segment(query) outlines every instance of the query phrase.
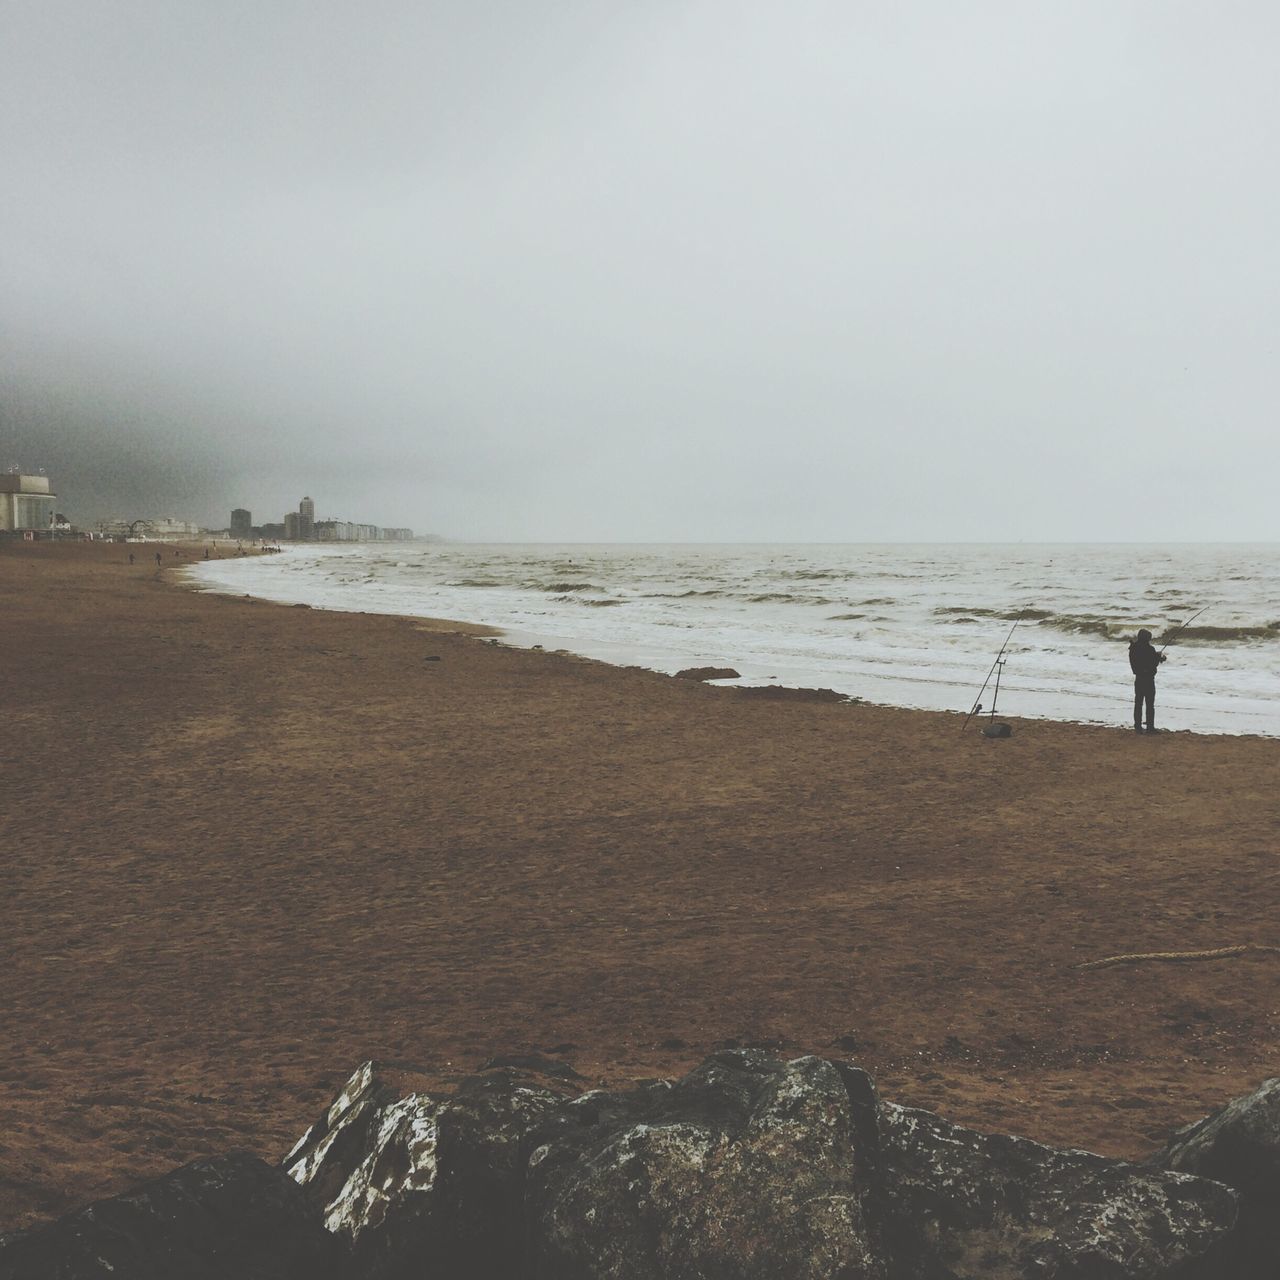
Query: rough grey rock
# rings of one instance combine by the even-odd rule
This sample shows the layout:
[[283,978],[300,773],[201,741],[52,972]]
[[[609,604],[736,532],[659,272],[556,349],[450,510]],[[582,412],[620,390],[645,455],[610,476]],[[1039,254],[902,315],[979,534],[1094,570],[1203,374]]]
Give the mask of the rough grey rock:
[[1264,1081],[1255,1092],[1234,1100],[1219,1111],[1177,1132],[1155,1161],[1159,1166],[1214,1179],[1238,1190],[1242,1198],[1239,1228],[1235,1242],[1235,1271],[1242,1277],[1272,1280],[1280,1274],[1280,1077]]
[[811,1057],[783,1063],[762,1052],[734,1051],[715,1055],[684,1080],[623,1095],[589,1094],[561,1108],[530,1157],[526,1205],[536,1280],[656,1280],[663,1278],[823,1277],[832,1280],[1010,1280],[1035,1277],[1081,1280],[1223,1279],[1218,1261],[1236,1216],[1236,1197],[1227,1188],[1201,1179],[1113,1162],[1084,1152],[1056,1151],[1027,1140],[979,1134],[927,1113],[878,1102],[870,1078],[853,1068]]
[[588,1094],[565,1106],[530,1157],[527,1196],[532,1274],[542,1280],[639,1280],[652,1277],[715,1277],[868,1280],[885,1276],[863,1206],[867,1183],[865,1142],[874,1141],[873,1091],[866,1075],[811,1056],[784,1064],[756,1051],[718,1053],[676,1085],[656,1085],[622,1095]]
[[953,1124],[932,1113],[883,1103],[880,1108],[882,1158],[877,1195],[895,1280],[1011,1280],[1034,1277],[1079,1280],[1136,1280],[1140,1278],[1200,1276],[1223,1280],[1221,1265],[1227,1240],[1236,1219],[1236,1196],[1224,1186],[1203,1179],[1115,1162],[1087,1152],[1054,1150],[1026,1139],[978,1133]]
[[329,1108],[282,1163],[286,1172],[310,1193],[328,1228],[350,1242],[358,1276],[378,1280],[421,1275],[429,1258],[433,1273],[455,1280],[518,1275],[523,1245],[520,1231],[524,1144],[530,1130],[564,1100],[562,1095],[517,1072],[505,1069],[466,1080],[448,1097],[398,1090],[393,1073],[366,1062],[348,1081]]
[[700,681],[740,678],[740,674],[734,668],[706,666],[682,669],[676,673],[676,678]]
[[248,1154],[236,1153],[192,1162],[125,1195],[102,1201],[30,1232],[0,1242],[0,1280],[294,1280],[304,1276],[320,1280],[336,1280],[347,1275],[342,1243],[324,1230],[301,1190],[277,1169]]
[[[285,1280],[775,1280],[1249,1280],[1276,1279],[1276,1255],[1260,1249],[1276,1205],[1278,1081],[1177,1136],[1165,1157],[1181,1168],[1137,1167],[1021,1139],[973,1132],[927,1112],[880,1102],[869,1076],[851,1066],[814,1057],[783,1061],[761,1049],[716,1052],[682,1080],[578,1095],[562,1063],[525,1058],[539,1073],[503,1066],[464,1080],[451,1095],[433,1094],[410,1068],[361,1066],[277,1170],[245,1155],[200,1162],[25,1236],[0,1239],[0,1280]],[[1251,1236],[1235,1230],[1237,1192],[1190,1169],[1239,1184],[1257,1209]]]
[[683,1080],[566,1098],[564,1082],[503,1069],[468,1080],[449,1098],[404,1092],[366,1063],[285,1163],[295,1177],[321,1197],[329,1226],[352,1240],[360,1276],[508,1277],[512,1280],[981,1280],[1159,1280],[1224,1279],[1237,1196],[1224,1186],[1185,1174],[1122,1164],[1083,1152],[1057,1151],[1023,1139],[978,1134],[925,1112],[879,1102],[869,1076],[846,1064],[810,1057],[784,1062],[761,1050],[717,1052]]

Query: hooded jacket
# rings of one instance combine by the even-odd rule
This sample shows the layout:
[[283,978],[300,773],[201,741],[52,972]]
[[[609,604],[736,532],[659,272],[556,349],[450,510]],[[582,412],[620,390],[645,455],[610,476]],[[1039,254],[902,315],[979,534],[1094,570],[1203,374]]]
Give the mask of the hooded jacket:
[[1131,669],[1138,679],[1153,679],[1164,656],[1156,651],[1148,639],[1138,638],[1129,643],[1129,658]]

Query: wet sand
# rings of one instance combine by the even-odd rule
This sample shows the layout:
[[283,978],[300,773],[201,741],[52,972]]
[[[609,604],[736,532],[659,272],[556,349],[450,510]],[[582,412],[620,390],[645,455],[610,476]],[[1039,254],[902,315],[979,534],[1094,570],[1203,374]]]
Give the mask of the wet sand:
[[1280,742],[1015,721],[1010,741],[960,734],[960,717],[858,705],[765,701],[654,674],[491,644],[457,624],[320,612],[182,590],[140,550],[132,568],[124,546],[0,544],[3,833],[0,1229],[47,1218],[201,1154],[237,1148],[280,1157],[351,1069],[368,1056],[418,1064],[444,1085],[498,1053],[537,1050],[566,1059],[593,1082],[680,1072],[726,1043],[846,1056],[873,1071],[883,1093],[975,1125],[1131,1158],[1279,1068],[1280,955],[1079,970],[1079,963],[1118,953],[1277,943]]

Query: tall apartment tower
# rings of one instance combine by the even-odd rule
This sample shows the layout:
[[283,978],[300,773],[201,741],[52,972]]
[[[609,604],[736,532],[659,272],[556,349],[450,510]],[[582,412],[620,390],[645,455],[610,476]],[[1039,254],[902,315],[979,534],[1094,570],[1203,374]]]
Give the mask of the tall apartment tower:
[[232,509],[230,520],[230,536],[242,539],[251,537],[252,522],[251,511],[244,509]]
[[298,540],[311,540],[314,535],[314,501],[308,496],[304,496],[299,504],[298,515]]

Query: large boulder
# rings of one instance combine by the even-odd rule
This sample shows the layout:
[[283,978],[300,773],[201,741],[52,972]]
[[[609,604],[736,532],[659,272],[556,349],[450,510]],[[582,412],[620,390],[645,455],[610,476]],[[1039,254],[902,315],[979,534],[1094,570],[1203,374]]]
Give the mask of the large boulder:
[[529,1072],[501,1069],[467,1079],[448,1097],[403,1089],[404,1072],[366,1063],[349,1079],[332,1104],[285,1159],[283,1169],[310,1195],[328,1228],[349,1242],[359,1277],[383,1280],[422,1276],[429,1259],[431,1273],[457,1280],[517,1276],[523,1249],[519,1226],[526,1140],[531,1130],[563,1101],[562,1087],[550,1088]]
[[1272,1280],[1280,1274],[1280,1077],[1264,1081],[1253,1093],[1233,1100],[1214,1114],[1177,1132],[1154,1162],[1163,1167],[1210,1178],[1236,1189],[1242,1196],[1240,1222],[1236,1243],[1238,1257],[1235,1269],[1243,1277]]
[[[410,1069],[362,1065],[277,1170],[243,1154],[194,1163],[142,1188],[0,1244],[0,1280],[438,1280],[1029,1280],[1275,1280],[1277,1255],[1260,1250],[1276,1198],[1276,1082],[1179,1136],[1166,1157],[1183,1168],[1138,1167],[1011,1137],[979,1134],[927,1112],[881,1102],[868,1075],[847,1064],[808,1056],[785,1062],[762,1051],[717,1052],[682,1080],[578,1094],[573,1071],[539,1058],[509,1059],[441,1094]],[[1250,1237],[1235,1230],[1237,1191],[1191,1172],[1192,1167],[1238,1184],[1257,1206]]]
[[1236,1217],[1236,1196],[1222,1185],[1189,1176],[1127,1165],[1079,1151],[1057,1151],[1027,1140],[979,1134],[925,1112],[879,1102],[869,1077],[854,1068],[809,1057],[785,1063],[753,1050],[718,1053],[680,1082],[622,1094],[588,1094],[560,1109],[530,1157],[526,1197],[531,1275],[541,1280],[641,1280],[791,1277],[903,1280],[1012,1280],[1023,1277],[1088,1280],[1224,1279],[1218,1264]]
[[1111,1161],[1082,1151],[1052,1149],[1026,1139],[980,1133],[955,1125],[930,1112],[883,1103],[880,1108],[881,1146],[878,1205],[896,1280],[997,1280],[1048,1276],[1058,1280],[1126,1280],[1174,1276],[1226,1280],[1220,1265],[1236,1216],[1236,1196],[1224,1186],[1199,1178]]
[[45,1226],[0,1242],[0,1279],[5,1280],[292,1280],[305,1276],[320,1280],[336,1280],[347,1275],[342,1242],[325,1230],[299,1187],[281,1172],[252,1155],[237,1153],[190,1163],[127,1194],[102,1201]]
[[541,1280],[637,1280],[660,1277],[729,1277],[764,1280],[870,1280],[886,1275],[864,1205],[874,1153],[874,1092],[866,1075],[811,1056],[782,1064],[761,1052],[720,1052],[675,1085],[659,1083],[623,1094],[589,1093],[562,1108],[530,1156],[526,1198],[531,1274]]

